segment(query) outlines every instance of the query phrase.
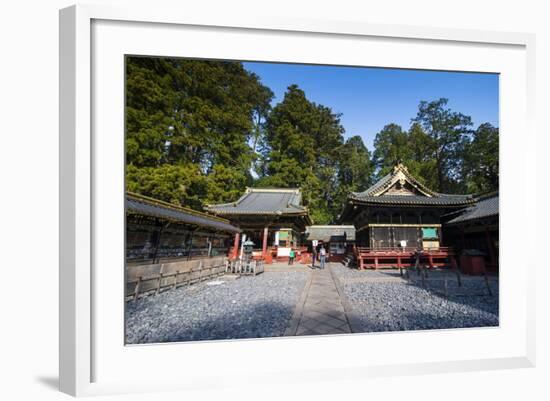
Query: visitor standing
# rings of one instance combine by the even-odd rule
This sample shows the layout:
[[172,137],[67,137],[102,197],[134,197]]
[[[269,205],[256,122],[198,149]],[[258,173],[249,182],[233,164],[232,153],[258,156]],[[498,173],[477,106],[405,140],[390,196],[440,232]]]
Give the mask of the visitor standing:
[[315,264],[317,257],[317,248],[315,243],[312,247],[312,268],[315,268]]
[[323,269],[324,269],[325,265],[326,253],[326,251],[323,245],[322,244],[319,252],[320,258],[320,268]]
[[287,264],[292,265],[295,257],[295,253],[294,249],[291,248],[289,254],[289,263]]

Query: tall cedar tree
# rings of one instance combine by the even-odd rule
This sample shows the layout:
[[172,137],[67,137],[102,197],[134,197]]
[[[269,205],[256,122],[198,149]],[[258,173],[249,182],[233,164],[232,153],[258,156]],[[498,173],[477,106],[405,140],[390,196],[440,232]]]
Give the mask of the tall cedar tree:
[[[438,143],[433,137],[427,134],[418,122],[413,122],[409,131],[405,131],[397,124],[387,124],[375,137],[375,151],[373,157],[373,162],[376,167],[376,178],[379,179],[390,172],[396,163],[401,162],[407,167],[410,173],[430,188],[437,190],[440,188],[439,181],[440,177],[438,173],[437,158]],[[465,169],[460,170],[458,166],[464,166],[466,155],[467,137],[464,137],[456,148],[451,161],[457,171],[453,171],[453,176],[445,176],[446,181],[455,184],[450,189],[451,193],[464,191],[464,184],[468,180],[464,175]]]
[[127,183],[128,189],[165,200],[196,207],[209,203],[230,201],[252,182],[250,167],[257,156],[249,144],[252,139],[257,136],[258,125],[265,121],[273,95],[270,89],[262,85],[256,75],[245,70],[240,62],[210,61],[178,59],[128,57],[126,61],[126,137]]
[[405,162],[410,172],[424,184],[433,189],[438,188],[438,178],[436,161],[434,156],[437,144],[423,129],[420,124],[414,122],[408,132],[408,139],[411,152],[411,159]]
[[442,98],[435,101],[429,102],[424,101],[420,102],[418,113],[412,121],[419,124],[433,141],[433,154],[431,155],[435,162],[437,178],[435,189],[441,192],[466,192],[466,185],[461,173],[463,169],[464,152],[470,138],[472,122],[470,117],[447,108],[448,99]]
[[344,130],[340,122],[340,115],[333,113],[330,108],[310,102],[296,84],[288,87],[283,100],[273,108],[266,121],[266,130],[262,150],[264,157],[263,175],[255,185],[259,186],[288,187],[301,187],[304,201],[308,206],[315,222],[321,224],[334,220],[335,201],[334,196],[337,185],[338,150],[343,143]]
[[395,165],[399,162],[405,162],[412,158],[412,150],[410,146],[408,133],[402,130],[401,126],[391,123],[384,127],[375,137],[374,144],[373,162],[377,169],[377,177],[378,179],[388,174]]
[[357,192],[362,191],[371,185],[374,168],[369,150],[365,146],[361,137],[356,135],[349,138],[346,141],[339,149],[338,158],[338,169],[337,178],[338,182],[334,197],[335,199],[335,206],[332,210],[332,214],[337,218],[344,205],[350,192]]
[[498,190],[499,172],[499,129],[488,123],[485,123],[480,125],[473,135],[473,139],[466,147],[463,173],[467,186],[468,193],[486,193]]
[[338,177],[340,185],[348,188],[352,191],[360,190],[369,186],[372,184],[373,166],[370,153],[360,136],[356,135],[348,138],[343,146],[339,150],[339,160]]

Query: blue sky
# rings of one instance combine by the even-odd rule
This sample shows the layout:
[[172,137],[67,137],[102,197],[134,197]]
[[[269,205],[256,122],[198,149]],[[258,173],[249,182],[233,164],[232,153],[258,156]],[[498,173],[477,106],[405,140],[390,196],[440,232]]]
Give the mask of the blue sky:
[[341,121],[346,131],[345,136],[361,135],[369,150],[373,150],[373,142],[376,135],[386,124],[393,123],[401,125],[403,129],[408,129],[412,118],[416,116],[418,105],[421,100],[431,101],[444,97],[449,99],[448,107],[455,111],[471,116],[475,127],[486,121],[498,127],[498,74],[429,71],[352,67],[316,66],[309,65],[245,62],[245,68],[256,73],[260,77],[263,84],[271,88],[275,95],[274,105],[282,100],[287,87],[292,84],[296,84],[304,90],[309,100],[329,107],[335,112],[342,113]]

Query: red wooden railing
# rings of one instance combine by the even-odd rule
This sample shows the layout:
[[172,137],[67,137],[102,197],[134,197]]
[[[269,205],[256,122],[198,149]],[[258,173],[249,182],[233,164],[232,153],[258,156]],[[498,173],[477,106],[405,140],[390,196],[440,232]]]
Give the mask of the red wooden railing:
[[[273,246],[271,247],[267,247],[266,254],[261,256],[262,249],[260,248],[253,249],[253,260],[263,260],[265,264],[270,264],[274,262],[284,262],[288,261],[288,257],[277,256],[277,247]],[[311,263],[311,255],[307,252],[307,247],[303,246],[293,248],[295,252],[295,262],[307,263]],[[234,250],[232,246],[228,252],[228,257],[232,259],[231,255],[234,255]],[[239,256],[240,249],[237,249],[236,255]]]
[[[404,247],[392,248],[388,247],[382,248],[376,248],[356,247],[354,251],[359,269],[389,267],[405,268],[415,266],[416,262],[418,249],[414,247]],[[454,250],[450,247],[440,247],[438,248],[431,248],[420,250],[420,263],[427,264],[429,268],[447,266],[456,267],[456,262]]]

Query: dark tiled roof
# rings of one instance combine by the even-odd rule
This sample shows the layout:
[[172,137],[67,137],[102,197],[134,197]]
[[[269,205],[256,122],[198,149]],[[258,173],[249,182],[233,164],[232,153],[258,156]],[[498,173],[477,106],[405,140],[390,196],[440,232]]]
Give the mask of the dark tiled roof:
[[279,215],[292,214],[300,214],[307,215],[307,209],[301,205],[301,193],[299,189],[249,188],[248,188],[245,193],[240,199],[232,203],[219,204],[207,206],[207,210],[213,213],[222,215],[263,214]]
[[240,229],[232,225],[225,219],[214,216],[210,216],[204,213],[198,212],[191,209],[185,208],[136,194],[130,193],[126,193],[126,197],[125,206],[127,213],[132,213],[155,217],[181,223],[185,223],[218,231],[231,232],[240,232]]
[[379,204],[417,205],[449,206],[459,206],[471,204],[474,202],[474,197],[467,195],[446,195],[440,194],[431,197],[427,196],[413,195],[391,195],[350,197],[350,198],[364,203]]
[[447,224],[455,224],[484,218],[499,215],[499,198],[498,194],[485,198],[481,198],[475,205],[468,208],[463,211],[463,213],[458,216],[447,222]]
[[306,228],[307,240],[318,240],[327,242],[331,240],[336,241],[344,241],[344,234],[347,241],[355,241],[355,233],[356,231],[354,225],[314,225],[312,226],[307,226]]
[[374,193],[389,183],[393,175],[391,172],[383,177],[374,184],[362,192],[352,192],[353,195],[359,196],[363,195],[364,196]]

